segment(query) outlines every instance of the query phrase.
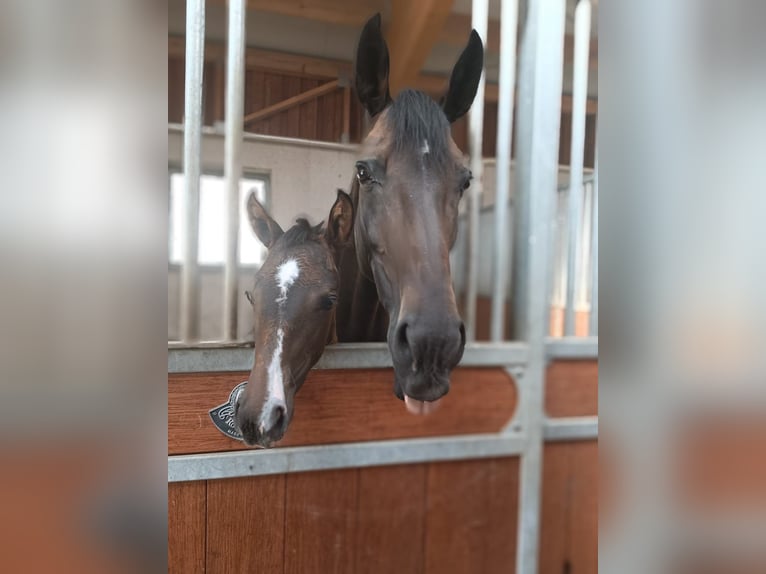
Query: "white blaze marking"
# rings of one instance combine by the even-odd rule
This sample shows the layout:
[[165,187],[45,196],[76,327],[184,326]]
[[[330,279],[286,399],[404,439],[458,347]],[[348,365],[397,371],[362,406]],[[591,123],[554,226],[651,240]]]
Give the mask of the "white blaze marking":
[[277,270],[276,276],[277,284],[280,290],[280,294],[276,301],[279,305],[280,323],[277,332],[277,339],[271,361],[268,367],[268,380],[266,400],[262,409],[261,422],[259,426],[260,432],[264,432],[265,424],[264,415],[271,413],[272,408],[278,405],[285,406],[285,393],[281,358],[283,347],[284,330],[282,324],[282,309],[287,300],[289,289],[299,276],[300,271],[297,261],[293,259],[289,259],[281,264]]
[[280,295],[276,302],[281,305],[285,303],[287,298],[287,293],[290,287],[298,277],[300,272],[297,261],[294,259],[289,259],[281,264],[277,271],[277,282],[280,289]]
[[427,140],[423,140],[423,145],[421,149],[422,154],[424,155],[430,152],[430,148]]
[[264,415],[269,414],[275,405],[285,405],[285,396],[283,380],[283,373],[281,363],[281,358],[284,333],[281,327],[277,330],[277,343],[268,368],[268,376],[267,397],[261,412],[261,418],[260,431],[263,432],[265,427]]

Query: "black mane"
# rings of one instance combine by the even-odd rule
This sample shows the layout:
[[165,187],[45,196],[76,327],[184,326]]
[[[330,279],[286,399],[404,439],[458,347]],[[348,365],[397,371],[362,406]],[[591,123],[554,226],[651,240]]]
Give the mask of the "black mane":
[[315,242],[320,241],[323,236],[324,230],[324,222],[312,227],[309,222],[304,218],[299,218],[293,226],[283,234],[282,241],[285,247],[295,247],[310,242]]
[[440,106],[429,95],[417,90],[405,89],[394,100],[387,113],[387,123],[393,134],[393,152],[419,153],[423,146],[424,141],[428,141],[429,155],[435,162],[440,162],[449,157],[448,137],[450,126],[446,116]]

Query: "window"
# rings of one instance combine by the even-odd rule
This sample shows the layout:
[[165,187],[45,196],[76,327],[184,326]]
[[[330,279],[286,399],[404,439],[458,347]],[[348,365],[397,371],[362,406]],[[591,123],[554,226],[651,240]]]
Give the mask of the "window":
[[[219,175],[203,174],[200,178],[200,197],[198,263],[202,265],[223,265],[225,257],[225,243],[224,218],[226,206],[225,179]],[[264,178],[253,176],[245,176],[240,181],[239,261],[241,265],[259,265],[264,258],[265,249],[252,232],[245,207],[246,200],[251,190],[255,191],[257,199],[266,206],[266,182]],[[179,172],[170,172],[170,183],[169,262],[173,264],[182,263],[184,181],[184,174]]]

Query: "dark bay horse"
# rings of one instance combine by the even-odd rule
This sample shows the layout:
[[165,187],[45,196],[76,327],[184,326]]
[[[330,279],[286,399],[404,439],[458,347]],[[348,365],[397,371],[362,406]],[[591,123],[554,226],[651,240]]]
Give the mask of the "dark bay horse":
[[247,205],[251,226],[259,239],[268,249],[268,255],[256,275],[254,289],[246,294],[253,307],[254,320],[255,356],[248,383],[235,403],[235,423],[247,445],[268,447],[282,438],[292,418],[295,394],[304,382],[308,372],[320,358],[326,345],[335,341],[335,318],[339,284],[338,259],[340,250],[350,238],[353,216],[351,200],[346,193],[339,191],[326,225],[311,226],[305,219],[299,219],[293,227],[284,232],[251,193]]
[[456,239],[459,202],[472,177],[450,133],[450,124],[466,114],[474,100],[483,67],[483,44],[474,30],[451,74],[448,90],[439,103],[420,91],[404,90],[393,100],[388,87],[389,57],[379,14],[367,21],[358,43],[355,70],[355,88],[359,100],[372,119],[372,128],[362,143],[351,188],[354,219],[354,240],[341,257],[341,293],[337,319],[339,341],[371,341],[387,339],[395,368],[395,395],[405,401],[410,412],[427,413],[435,402],[448,392],[451,372],[461,359],[465,343],[465,332],[457,308],[450,272],[449,253]]

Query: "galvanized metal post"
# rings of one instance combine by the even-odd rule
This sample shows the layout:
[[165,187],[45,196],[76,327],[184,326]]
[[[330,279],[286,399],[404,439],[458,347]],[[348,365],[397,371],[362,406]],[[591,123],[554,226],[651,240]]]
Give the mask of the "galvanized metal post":
[[549,270],[551,255],[553,207],[557,186],[565,13],[566,5],[564,1],[529,0],[521,48],[519,76],[517,141],[517,182],[514,201],[514,319],[515,337],[528,341],[528,364],[524,376],[522,404],[526,411],[523,423],[527,443],[521,458],[520,479],[520,511],[516,563],[516,573],[521,574],[536,574],[539,542],[544,398],[545,339],[548,329],[549,291]]
[[[478,285],[479,245],[479,217],[481,197],[481,193],[483,186],[483,163],[482,150],[484,111],[485,72],[483,71],[473,104],[468,114],[469,130],[469,144],[470,166],[474,179],[469,190],[467,249],[465,315],[466,337],[469,342],[475,340],[476,332],[476,305]],[[487,42],[488,12],[488,0],[472,0],[472,26],[480,36],[486,50]]]
[[517,0],[504,0],[501,9],[501,35],[496,160],[496,192],[494,210],[494,248],[493,283],[491,317],[491,341],[500,341],[504,339],[505,323],[505,306],[507,290],[507,272],[509,255],[508,226],[508,204],[510,181],[514,94],[515,81],[518,8]]
[[182,341],[193,341],[199,338],[199,308],[198,239],[200,168],[201,156],[202,101],[205,27],[205,0],[188,0],[186,19],[185,84],[184,131],[184,204],[183,217],[184,223],[180,302],[181,306],[180,325],[180,336]]
[[591,266],[592,264],[591,277],[590,311],[589,320],[589,337],[598,336],[598,261],[599,257],[598,250],[598,226],[599,222],[598,217],[598,133],[597,131],[593,188],[593,207],[592,224],[591,247]]
[[580,243],[582,228],[583,200],[583,172],[588,80],[591,15],[591,0],[579,0],[575,10],[573,79],[570,181],[568,196],[569,205],[568,240],[567,293],[565,316],[565,335],[570,336],[575,335],[576,301],[576,291],[577,279],[581,271]]
[[244,126],[245,27],[246,0],[228,0],[228,38],[226,88],[225,146],[224,169],[226,192],[226,207],[224,225],[226,243],[224,281],[223,336],[225,341],[233,341],[237,339],[238,283],[239,274],[238,251],[240,204],[239,198],[242,169],[241,154]]
[[575,310],[584,310],[589,308],[589,292],[591,272],[591,249],[593,222],[592,223],[593,209],[593,180],[592,177],[583,181],[583,209],[581,237],[578,253],[579,261],[579,272],[577,278],[575,293]]

